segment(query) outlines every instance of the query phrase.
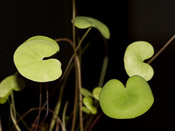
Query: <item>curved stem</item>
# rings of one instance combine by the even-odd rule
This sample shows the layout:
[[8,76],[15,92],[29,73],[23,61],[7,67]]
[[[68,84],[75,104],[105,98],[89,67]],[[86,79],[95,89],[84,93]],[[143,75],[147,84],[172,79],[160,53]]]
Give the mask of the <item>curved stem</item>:
[[83,36],[77,46],[75,51],[77,52],[83,41],[88,34],[92,28],[91,26],[89,29],[88,27],[88,29]]
[[13,107],[14,109],[13,104],[11,104],[10,107],[10,114],[12,121],[14,124],[17,131],[21,131],[21,130],[18,125],[14,115],[13,112]]
[[[32,108],[29,110],[24,114],[17,120],[17,123],[21,121],[23,118],[24,120],[24,116],[25,117],[30,113],[33,111],[38,110],[47,110],[47,108],[43,108],[43,106],[41,109],[37,107],[36,108]],[[60,124],[63,131],[63,125],[61,119],[60,120],[59,116],[57,116],[54,112],[54,110],[53,112],[50,108],[49,111],[50,112],[54,115],[56,116],[57,120]]]
[[164,51],[175,38],[175,35],[173,35],[165,45],[152,57],[148,62],[148,64],[152,63],[160,54]]
[[[31,131],[34,129],[35,126],[35,131],[37,131],[38,126],[40,118],[41,112],[41,110],[42,106],[41,108],[42,98],[41,86],[41,82],[40,85],[40,93],[39,106],[39,111],[37,116],[33,124]],[[35,125],[35,123],[36,123],[36,124]]]
[[57,42],[59,42],[64,41],[69,43],[72,47],[74,50],[74,43],[72,42],[73,41],[67,38],[58,38],[54,40]]
[[14,95],[12,91],[11,96],[12,106],[14,119],[16,120],[16,110],[15,106]]

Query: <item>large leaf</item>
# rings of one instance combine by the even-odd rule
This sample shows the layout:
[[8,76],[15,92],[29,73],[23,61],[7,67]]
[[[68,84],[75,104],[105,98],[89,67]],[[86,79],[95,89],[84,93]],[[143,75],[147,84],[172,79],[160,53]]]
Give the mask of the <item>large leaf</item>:
[[49,59],[44,60],[44,58],[47,58],[53,55],[59,51],[59,47],[56,41],[53,40],[45,36],[36,36],[34,37],[33,37],[24,42],[23,44],[18,47],[14,54],[14,62],[20,74],[29,79],[38,82],[44,82],[53,81],[57,79],[61,76],[62,72],[61,68],[61,64],[59,60],[51,58]]
[[143,41],[138,41],[129,45],[126,50],[124,57],[124,63],[125,69],[127,73],[130,77],[134,75],[138,75],[143,77],[144,79],[148,81],[149,80],[153,77],[154,72],[152,67],[148,64],[143,61],[153,56],[154,52],[152,45],[147,42]]
[[99,30],[101,34],[102,34],[104,38],[109,39],[110,37],[110,32],[108,28],[105,24],[98,20],[90,17],[82,16],[77,16],[75,19],[75,26],[78,28],[83,29],[91,27],[93,27]]
[[99,98],[100,105],[104,113],[108,116],[112,118],[121,119],[125,119],[134,118],[139,116],[147,112],[152,105],[154,101],[154,98],[151,90],[147,82],[142,77],[138,76],[133,76],[129,78],[126,84],[126,89],[124,86],[120,81],[115,79],[111,80],[105,84],[101,91],[100,96],[100,100]]

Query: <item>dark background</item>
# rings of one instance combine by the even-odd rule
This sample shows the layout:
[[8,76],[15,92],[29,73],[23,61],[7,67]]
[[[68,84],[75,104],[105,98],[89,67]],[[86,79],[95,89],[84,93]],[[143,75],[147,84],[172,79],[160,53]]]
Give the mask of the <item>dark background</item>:
[[[175,0],[135,0],[111,1],[91,0],[86,1],[80,0],[76,0],[77,4],[77,11],[78,15],[88,16],[96,18],[105,23],[109,28],[111,32],[111,38],[108,42],[109,50],[109,64],[105,80],[105,82],[113,78],[120,79],[124,84],[128,78],[123,67],[123,57],[126,47],[132,42],[142,40],[150,42],[154,47],[156,52],[175,34],[175,19],[174,15],[175,11]],[[13,54],[16,48],[23,42],[30,37],[36,35],[45,35],[53,38],[60,38],[65,37],[72,38],[72,29],[71,25],[72,11],[72,5],[71,0],[14,0],[1,0],[0,5],[0,61],[0,80],[9,75],[14,73],[16,69],[13,63]],[[153,78],[149,83],[152,89],[155,98],[155,102],[150,110],[145,114],[135,119],[127,120],[116,120],[109,118],[104,115],[102,117],[94,128],[94,130],[116,130],[122,129],[123,131],[136,130],[142,131],[151,130],[174,130],[174,124],[175,111],[174,100],[174,84],[175,64],[174,60],[175,54],[175,42],[173,41],[171,45],[151,64],[155,70],[155,74]],[[89,50],[85,53],[82,70],[83,76],[83,86],[90,89],[97,86],[103,55],[103,41],[99,38],[93,41],[93,46],[89,46]],[[24,112],[31,106],[33,107],[38,105],[38,91],[33,83],[34,87],[35,88],[25,89],[22,96],[19,92],[16,95],[18,109]],[[64,69],[72,53],[71,47],[68,44],[64,43],[60,44],[61,50],[59,56],[62,63],[63,70]],[[8,104],[0,105],[0,113],[3,126],[5,126],[8,118]],[[88,40],[92,36],[99,33],[94,28],[86,39]]]

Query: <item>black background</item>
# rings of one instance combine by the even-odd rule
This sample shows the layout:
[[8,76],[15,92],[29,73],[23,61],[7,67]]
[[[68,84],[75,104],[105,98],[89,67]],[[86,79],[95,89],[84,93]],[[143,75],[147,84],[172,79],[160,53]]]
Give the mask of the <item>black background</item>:
[[[126,0],[120,1],[82,0],[76,0],[77,8],[77,14],[80,15],[93,17],[98,19],[105,23],[109,28],[111,32],[111,37],[108,42],[109,50],[109,64],[105,80],[105,82],[114,78],[118,79],[125,83],[128,78],[123,67],[123,57],[126,47],[132,42],[142,40],[150,42],[154,47],[156,52],[174,35],[175,29],[175,19],[174,14],[175,10],[174,6],[175,4],[175,0]],[[72,11],[72,4],[71,0],[9,0],[1,0],[0,5],[0,79],[14,73],[16,69],[13,63],[13,54],[16,48],[23,42],[30,37],[36,35],[45,35],[54,38],[58,38],[67,37],[72,39],[72,29],[71,25]],[[175,43],[174,42],[151,64],[154,68],[155,74],[153,78],[149,83],[152,89],[155,98],[155,102],[150,110],[145,114],[135,119],[127,120],[116,120],[109,118],[104,115],[102,117],[94,128],[94,130],[124,130],[122,131],[135,130],[143,131],[150,130],[174,130],[174,124],[175,111],[174,102],[174,82],[175,64],[174,60],[175,54]],[[82,64],[83,82],[83,86],[90,89],[97,86],[103,55],[103,41],[99,39],[93,41],[93,44],[84,56],[84,60]],[[23,90],[23,95],[16,93],[17,105],[19,110],[25,112],[31,106],[33,107],[38,105],[38,89],[35,88],[35,83],[33,88]],[[61,49],[59,57],[63,64],[62,65],[63,69],[64,69],[72,53],[71,47],[68,44],[64,43],[60,45]],[[0,105],[0,114],[3,128],[8,120],[8,104]],[[93,29],[87,38],[88,39],[99,31]]]

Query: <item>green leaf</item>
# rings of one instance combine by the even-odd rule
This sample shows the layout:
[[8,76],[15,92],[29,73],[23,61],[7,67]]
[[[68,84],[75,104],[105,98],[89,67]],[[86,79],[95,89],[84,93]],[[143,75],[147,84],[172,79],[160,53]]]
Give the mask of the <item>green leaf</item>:
[[49,59],[44,60],[44,58],[47,58],[53,55],[59,51],[59,47],[56,41],[52,40],[52,39],[45,36],[34,36],[26,41],[21,45],[17,48],[14,54],[14,62],[20,74],[26,78],[37,82],[46,82],[53,81],[57,79],[61,76],[62,72],[61,68],[61,64],[59,60],[51,58]]
[[77,28],[84,29],[91,27],[93,27],[99,30],[101,34],[102,34],[104,38],[109,39],[110,37],[110,32],[108,28],[105,24],[98,20],[90,17],[82,16],[77,16],[75,19],[75,25]]
[[124,63],[125,69],[127,73],[130,77],[134,75],[138,75],[142,77],[147,81],[148,81],[153,77],[154,73],[153,68],[148,64],[143,61],[153,56],[154,52],[152,45],[147,42],[143,41],[138,41],[133,43],[128,46],[125,52],[124,59]]
[[151,90],[150,87],[146,81],[142,77],[138,76],[133,76],[129,78],[126,84],[126,89],[124,86],[119,80],[113,79],[107,82],[102,89],[100,95],[100,100],[99,98],[100,105],[104,113],[108,116],[112,118],[121,119],[128,119],[137,117],[143,114],[149,110],[152,105],[154,101],[154,98]]
[[87,114],[88,114],[92,113],[84,106],[82,106],[82,111]]
[[99,96],[102,88],[101,87],[98,87],[94,88],[92,93],[93,93],[94,98],[97,100],[99,100]]
[[95,108],[93,105],[93,101],[91,97],[84,97],[83,100],[84,105],[86,106],[89,111],[93,114],[96,114],[97,112],[96,106]]
[[15,74],[16,75],[11,75],[2,80],[0,84],[0,104],[6,103],[5,102],[9,99],[7,98],[11,95],[12,91],[12,90],[19,91],[23,89],[25,85],[25,83],[23,79],[17,75]]
[[11,93],[9,91],[9,94],[4,97],[1,98],[0,96],[0,104],[5,104],[7,101]]
[[88,97],[88,96],[93,97],[92,93],[88,90],[85,88],[81,88],[80,91],[81,92],[83,96]]

